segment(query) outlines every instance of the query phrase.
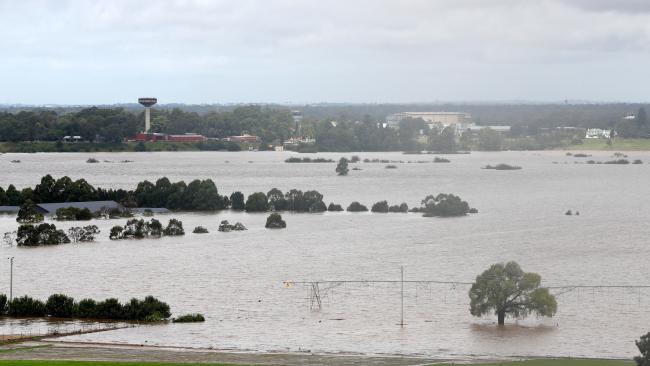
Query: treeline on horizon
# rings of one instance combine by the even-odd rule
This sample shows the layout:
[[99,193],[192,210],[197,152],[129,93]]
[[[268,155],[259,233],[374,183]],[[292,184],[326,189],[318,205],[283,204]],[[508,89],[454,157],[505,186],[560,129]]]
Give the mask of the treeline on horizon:
[[[516,125],[546,127],[568,126],[588,128],[613,128],[623,116],[632,113],[643,107],[648,109],[649,105],[644,103],[547,103],[521,102],[496,103],[449,102],[445,103],[318,103],[301,105],[267,104],[199,104],[169,103],[156,105],[153,110],[168,113],[175,109],[187,112],[195,113],[201,116],[211,113],[232,113],[241,108],[259,108],[263,110],[299,110],[309,120],[361,120],[366,116],[378,121],[383,121],[387,115],[407,111],[421,112],[430,111],[464,112],[471,114],[474,122],[480,125]],[[43,107],[24,105],[0,105],[0,111],[15,114],[26,111],[52,111],[59,115],[75,113],[86,109],[90,106],[68,106],[64,105]],[[120,109],[140,116],[142,121],[142,106],[136,103],[101,105],[99,109]]]
[[[279,144],[291,137],[299,135],[314,137],[317,143],[313,146],[301,146],[299,152],[328,151],[411,151],[421,149],[444,151],[448,149],[438,147],[435,142],[443,131],[427,131],[431,147],[416,142],[420,130],[414,125],[397,130],[383,127],[386,115],[402,111],[445,110],[471,113],[474,123],[485,125],[512,125],[514,129],[505,137],[519,140],[509,144],[491,144],[491,150],[504,148],[519,150],[552,148],[575,139],[570,136],[556,136],[544,129],[560,126],[611,128],[621,129],[623,137],[647,137],[646,128],[624,126],[623,116],[638,113],[642,104],[587,104],[565,105],[532,104],[522,105],[460,104],[388,104],[334,105],[310,105],[297,108],[305,115],[299,132],[292,118],[291,111],[287,106],[243,106],[209,111],[202,105],[197,113],[191,105],[170,109],[163,106],[154,108],[152,112],[152,131],[171,134],[198,133],[210,138],[220,138],[247,133],[261,137],[261,149],[271,144]],[[48,141],[57,143],[59,150],[64,151],[65,146],[60,142],[63,136],[80,136],[86,141],[112,144],[119,151],[125,138],[132,137],[144,128],[143,113],[135,109],[90,107],[68,111],[36,108],[32,110],[16,110],[0,112],[0,141],[16,143],[27,141]],[[237,150],[239,146],[229,146],[220,141],[209,141],[196,146],[200,150]],[[460,148],[481,149],[481,142],[468,136]],[[29,146],[22,146],[26,152],[31,151]],[[534,140],[522,140],[534,136]]]

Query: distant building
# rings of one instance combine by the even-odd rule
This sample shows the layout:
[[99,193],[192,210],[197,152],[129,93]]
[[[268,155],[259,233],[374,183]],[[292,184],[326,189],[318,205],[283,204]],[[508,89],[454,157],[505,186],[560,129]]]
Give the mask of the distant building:
[[592,129],[587,129],[585,136],[586,139],[607,139],[611,138],[611,130],[606,129],[590,128]]
[[467,129],[471,124],[471,117],[469,114],[460,112],[402,112],[393,114],[386,117],[386,123],[387,127],[398,129],[401,121],[409,118],[412,119],[421,119],[432,128],[436,127],[443,128],[451,126],[455,128],[456,132],[459,134]]
[[171,135],[160,133],[138,133],[135,137],[135,141],[155,141],[178,142],[202,142],[207,140],[207,137],[198,134],[188,133],[187,134]]
[[200,142],[207,141],[207,137],[203,136],[204,135],[188,133],[187,134],[175,135],[168,135],[168,141],[175,142]]
[[83,141],[83,138],[80,136],[64,136],[62,139],[63,142],[79,142]]
[[235,136],[231,136],[225,139],[226,141],[235,142],[244,142],[253,143],[261,141],[260,137],[253,135],[245,134],[241,134],[243,135]]

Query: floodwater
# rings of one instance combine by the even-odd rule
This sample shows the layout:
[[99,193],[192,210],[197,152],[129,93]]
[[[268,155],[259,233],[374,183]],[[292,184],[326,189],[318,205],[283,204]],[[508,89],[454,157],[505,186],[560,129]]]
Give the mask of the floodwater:
[[[421,355],[444,358],[468,358],[522,356],[556,356],[629,358],[637,352],[633,341],[650,330],[650,289],[627,288],[558,290],[558,314],[552,319],[511,320],[504,329],[495,326],[496,317],[473,318],[468,311],[467,285],[438,285],[426,281],[470,281],[494,262],[517,260],[526,271],[540,272],[547,286],[578,285],[649,285],[650,183],[650,165],[589,165],[562,152],[505,152],[447,156],[452,163],[432,164],[433,155],[403,155],[399,153],[356,153],[362,158],[402,161],[395,170],[380,163],[358,163],[348,177],[335,176],[334,163],[288,164],[283,162],[291,153],[264,152],[187,152],[179,153],[11,154],[0,155],[0,185],[34,186],[44,174],[85,178],[96,186],[133,188],[138,181],[166,176],[172,180],[213,179],[223,195],[239,189],[246,194],[278,188],[316,189],[325,195],[325,201],[346,205],[355,200],[368,205],[381,200],[415,206],[428,194],[457,193],[480,213],[462,218],[424,218],[417,214],[326,213],[318,214],[282,214],[289,226],[284,230],[264,230],[265,215],[225,211],[213,214],[189,213],[158,215],[162,222],[173,216],[184,222],[186,236],[130,241],[108,241],[108,228],[126,220],[94,221],[103,231],[95,243],[35,248],[0,247],[0,258],[15,256],[14,296],[26,294],[42,298],[59,291],[81,299],[115,297],[125,300],[151,294],[169,303],[175,315],[196,311],[206,315],[206,323],[155,325],[67,337],[66,340],[262,351]],[[400,283],[345,283],[329,288],[321,284],[322,310],[310,310],[310,288],[301,284],[285,285],[283,281],[399,280],[402,265],[406,282],[404,289],[404,327],[400,327]],[[221,219],[245,224],[249,231],[222,233],[216,230]],[[0,261],[0,292],[8,293],[8,260]],[[482,165],[508,163],[524,167],[517,171],[482,170]],[[12,216],[0,216],[0,233],[16,229]],[[15,331],[16,323],[0,319],[0,331]],[[630,153],[630,158],[650,162],[650,153]],[[590,160],[612,160],[611,153],[597,152]],[[193,226],[207,226],[210,234],[191,234]],[[335,159],[347,154],[333,153],[315,155]],[[580,216],[564,216],[567,209],[580,211]],[[85,163],[90,156],[102,161],[96,164]],[[64,230],[75,223],[56,223]]]

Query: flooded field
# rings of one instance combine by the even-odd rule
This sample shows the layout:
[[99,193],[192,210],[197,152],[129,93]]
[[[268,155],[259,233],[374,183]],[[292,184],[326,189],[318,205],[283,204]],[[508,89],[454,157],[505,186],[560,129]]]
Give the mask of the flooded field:
[[[95,186],[132,189],[138,181],[166,176],[172,181],[212,178],[223,195],[239,190],[246,194],[273,189],[314,189],[324,194],[326,201],[347,205],[356,200],[368,206],[380,200],[417,206],[427,194],[456,193],[479,210],[479,214],[454,219],[424,218],[417,214],[379,214],[363,213],[283,214],[288,229],[272,231],[264,229],[265,215],[225,211],[213,214],[179,213],[157,216],[162,222],[172,217],[182,220],[187,233],[184,237],[125,241],[108,241],[108,229],[126,220],[93,221],[102,231],[96,243],[37,248],[0,247],[0,258],[15,256],[14,296],[29,295],[43,298],[58,291],[78,298],[139,297],[151,294],[169,303],[174,313],[200,312],[206,315],[206,323],[154,325],[67,337],[71,341],[106,342],[259,351],[308,351],[329,353],[396,354],[449,358],[524,356],[630,357],[637,352],[633,341],[650,329],[650,289],[575,289],[558,295],[558,313],[553,319],[528,318],[498,330],[493,317],[478,319],[469,315],[467,286],[435,285],[427,280],[471,282],[475,276],[495,262],[517,260],[526,271],[540,272],[547,286],[580,285],[650,285],[649,208],[644,197],[650,197],[650,165],[575,164],[587,159],[567,156],[562,152],[505,152],[447,156],[452,163],[431,164],[434,156],[393,153],[357,153],[362,158],[404,161],[391,170],[381,163],[358,163],[348,177],[336,177],[332,163],[293,164],[283,163],[290,153],[200,153],[7,154],[0,156],[0,185],[34,186],[44,174],[86,179]],[[322,288],[323,308],[319,311],[310,310],[310,288],[298,284],[286,286],[283,281],[345,280],[399,280],[401,266],[410,282],[405,286],[404,327],[400,327],[400,284],[340,284],[330,289]],[[220,220],[241,221],[249,231],[225,233],[217,232]],[[0,261],[0,293],[8,293],[9,275],[8,260]],[[4,334],[31,327],[19,322],[0,319],[0,329]],[[484,165],[500,163],[523,166],[521,171],[481,170]],[[15,217],[0,215],[0,233],[16,229]],[[209,228],[210,234],[194,235],[190,230],[198,224]],[[630,153],[630,158],[650,162],[649,153]],[[611,160],[611,153],[600,152],[588,159]],[[315,154],[334,159],[352,154]],[[579,216],[564,216],[568,209],[581,211]],[[100,163],[86,164],[88,157],[99,159]],[[64,230],[75,223],[56,223]]]

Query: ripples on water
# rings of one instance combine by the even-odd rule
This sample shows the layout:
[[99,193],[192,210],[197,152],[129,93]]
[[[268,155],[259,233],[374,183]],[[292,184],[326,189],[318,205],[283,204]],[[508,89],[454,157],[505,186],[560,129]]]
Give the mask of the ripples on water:
[[[34,186],[43,174],[85,179],[101,187],[133,188],[138,181],[166,176],[172,180],[213,178],[223,195],[239,189],[246,194],[278,188],[316,189],[325,195],[325,201],[347,205],[355,199],[368,206],[386,198],[392,205],[405,201],[412,207],[429,193],[455,192],[481,211],[478,215],[448,219],[424,218],[416,214],[325,213],[321,214],[283,214],[289,228],[272,232],[263,228],[266,215],[225,212],[214,214],[183,213],[170,215],[182,220],[188,234],[181,238],[129,241],[108,241],[108,228],[126,220],[96,221],[103,231],[96,243],[40,248],[0,248],[0,256],[16,256],[14,295],[27,294],[43,298],[56,291],[82,297],[127,299],[152,294],[168,302],[175,313],[204,312],[206,323],[155,325],[66,338],[77,341],[140,343],[225,349],[402,354],[419,354],[441,357],[537,355],[596,357],[629,357],[636,353],[634,340],[650,330],[650,290],[578,290],[560,295],[558,315],[551,319],[530,318],[498,329],[493,318],[476,319],[469,315],[467,287],[413,283],[405,285],[405,328],[399,328],[399,287],[392,284],[341,285],[323,293],[324,309],[318,313],[309,310],[309,289],[303,286],[283,287],[284,280],[399,279],[399,266],[405,266],[405,280],[445,280],[470,281],[492,263],[516,259],[525,270],[539,272],[547,284],[646,284],[650,274],[647,219],[650,213],[644,197],[650,196],[650,167],[646,165],[585,165],[561,152],[513,152],[452,155],[450,164],[397,164],[398,169],[384,169],[384,164],[359,163],[363,171],[352,171],[347,178],[334,175],[335,164],[284,164],[290,153],[203,153],[7,154],[0,156],[0,185]],[[356,153],[362,157],[407,161],[434,160],[432,155],[404,155],[396,153]],[[222,219],[240,221],[250,229],[244,232],[219,233],[216,229]],[[505,162],[524,167],[519,171],[487,171],[480,166]],[[0,263],[0,292],[8,292],[8,263]],[[0,233],[17,227],[13,217],[0,216]],[[190,230],[199,224],[211,230],[207,235],[193,235]],[[0,321],[2,332],[15,331],[15,323]],[[629,158],[650,161],[650,153],[631,153]],[[566,209],[580,210],[581,216],[563,216]],[[594,160],[607,160],[609,153],[594,153]],[[335,160],[344,154],[315,154]],[[98,164],[84,163],[91,156],[103,162]],[[74,223],[56,223],[65,229]]]

